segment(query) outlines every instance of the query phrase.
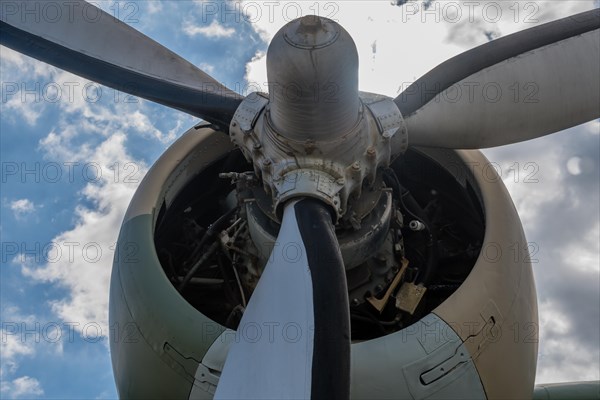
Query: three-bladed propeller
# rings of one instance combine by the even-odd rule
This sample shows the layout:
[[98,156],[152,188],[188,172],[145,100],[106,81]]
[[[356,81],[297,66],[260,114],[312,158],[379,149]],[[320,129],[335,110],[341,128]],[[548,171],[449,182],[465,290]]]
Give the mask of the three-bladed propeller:
[[[593,10],[526,30],[488,43],[451,59],[424,75],[394,100],[404,117],[411,145],[461,149],[489,147],[527,140],[580,124],[600,116],[600,10]],[[278,243],[240,322],[239,341],[232,346],[217,392],[220,398],[348,397],[350,344],[349,312],[344,267],[328,207],[317,200],[304,198],[286,203]],[[92,14],[83,10],[93,6],[81,0],[63,3],[63,18],[32,21],[18,7],[42,7],[42,1],[20,2],[3,7],[0,24],[1,44],[84,77],[125,92],[148,99],[204,119],[226,131],[242,98],[184,59],[108,14],[96,9]]]

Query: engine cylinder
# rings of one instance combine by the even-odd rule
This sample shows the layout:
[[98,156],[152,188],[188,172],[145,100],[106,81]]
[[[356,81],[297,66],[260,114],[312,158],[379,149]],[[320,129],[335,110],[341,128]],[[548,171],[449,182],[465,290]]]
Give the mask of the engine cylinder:
[[270,106],[269,110],[270,120],[277,132],[289,139],[301,141],[307,140],[324,141],[339,137],[350,131],[358,123],[360,104],[358,89],[358,54],[354,41],[345,29],[335,22],[326,18],[310,15],[292,21],[279,30],[269,47],[267,55],[267,69],[269,85]]

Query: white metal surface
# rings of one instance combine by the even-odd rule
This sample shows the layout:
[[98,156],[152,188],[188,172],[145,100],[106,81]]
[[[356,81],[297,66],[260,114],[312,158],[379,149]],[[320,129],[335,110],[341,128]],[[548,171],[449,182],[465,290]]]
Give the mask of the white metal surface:
[[311,277],[305,248],[298,228],[293,203],[286,205],[280,233],[270,259],[250,300],[237,331],[235,341],[230,348],[222,375],[215,395],[215,399],[242,399],[253,398],[292,399],[308,398],[311,394],[311,384],[314,326],[313,298]]
[[412,115],[405,116],[411,145],[452,148],[485,148],[522,141],[545,135],[589,121],[600,116],[600,33],[598,29],[535,50],[504,61],[474,74],[451,86]]

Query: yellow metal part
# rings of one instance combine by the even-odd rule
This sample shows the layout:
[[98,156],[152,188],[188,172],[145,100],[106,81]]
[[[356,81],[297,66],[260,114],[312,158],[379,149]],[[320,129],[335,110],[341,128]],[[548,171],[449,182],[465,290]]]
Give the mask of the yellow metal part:
[[387,304],[392,293],[393,293],[400,282],[404,274],[409,263],[407,259],[403,259],[401,268],[391,283],[388,289],[383,297],[380,300],[373,296],[366,299],[375,309],[381,313],[384,308]]
[[427,289],[421,284],[417,285],[411,282],[404,282],[401,287],[397,295],[396,303],[395,304],[397,309],[407,312],[412,316],[420,303]]

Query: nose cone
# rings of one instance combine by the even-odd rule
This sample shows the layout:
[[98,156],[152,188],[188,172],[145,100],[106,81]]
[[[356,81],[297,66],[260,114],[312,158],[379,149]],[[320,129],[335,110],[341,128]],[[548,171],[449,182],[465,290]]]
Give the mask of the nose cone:
[[349,132],[358,120],[360,103],[358,95],[358,56],[355,43],[346,30],[334,21],[321,17],[310,15],[290,22],[277,33],[270,44],[267,55],[267,68],[270,97],[270,114],[271,122],[280,134],[294,140],[331,140]]

